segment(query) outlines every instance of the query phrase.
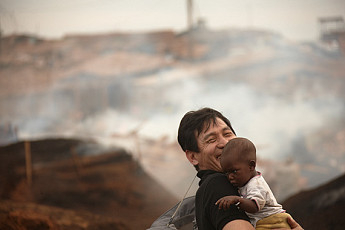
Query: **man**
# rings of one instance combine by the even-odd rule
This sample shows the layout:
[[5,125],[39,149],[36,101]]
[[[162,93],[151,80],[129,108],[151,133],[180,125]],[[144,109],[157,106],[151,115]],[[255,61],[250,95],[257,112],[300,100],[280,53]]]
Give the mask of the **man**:
[[[253,230],[253,226],[250,224],[249,219],[246,214],[234,205],[227,210],[220,209],[215,204],[217,200],[225,196],[234,195],[238,195],[237,189],[230,184],[222,170],[220,163],[220,157],[225,144],[230,140],[237,136],[231,125],[230,121],[219,112],[209,108],[204,108],[196,111],[191,111],[185,114],[180,123],[178,134],[178,141],[187,158],[198,172],[197,176],[201,179],[199,184],[200,186],[196,194],[195,201],[195,212],[197,224],[199,230]],[[151,227],[151,229],[166,229],[167,224],[159,223],[160,217]],[[294,221],[290,219],[290,225],[293,229],[298,230],[303,229]],[[158,226],[162,224],[162,228]]]

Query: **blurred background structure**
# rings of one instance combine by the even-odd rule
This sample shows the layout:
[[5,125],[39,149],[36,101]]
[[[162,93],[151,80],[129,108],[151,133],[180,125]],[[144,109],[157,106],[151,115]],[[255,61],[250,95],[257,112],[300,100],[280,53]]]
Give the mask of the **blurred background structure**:
[[[179,121],[187,111],[207,107],[215,108],[230,119],[238,135],[250,138],[258,146],[259,166],[280,202],[303,190],[315,189],[345,173],[345,23],[345,6],[341,0],[266,1],[217,1],[199,0],[91,1],[4,1],[0,3],[0,26],[1,32],[0,57],[0,143],[4,159],[13,159],[4,153],[17,152],[22,147],[30,162],[25,171],[25,165],[3,179],[7,184],[2,191],[2,198],[18,201],[27,199],[33,202],[53,206],[64,203],[63,199],[53,202],[30,189],[39,179],[35,178],[47,164],[47,160],[42,146],[67,146],[60,158],[58,153],[50,155],[51,160],[66,160],[67,154],[72,160],[77,177],[84,183],[91,177],[85,168],[104,163],[108,160],[83,158],[116,151],[116,156],[107,158],[118,167],[120,162],[131,159],[139,164],[129,166],[143,171],[168,193],[170,198],[160,197],[166,204],[146,219],[145,228],[153,217],[183,196],[195,174],[177,143],[176,138]],[[95,202],[78,208],[92,207],[99,199],[133,192],[133,196],[121,205],[138,204],[141,196],[147,205],[156,205],[149,196],[136,191],[128,184],[123,188],[117,187],[108,178],[104,189],[122,191],[108,196],[99,195],[87,196]],[[21,179],[16,186],[7,181],[15,174],[25,175],[29,193],[22,194]],[[96,184],[79,185],[86,194],[93,194]],[[65,144],[58,144],[50,140],[65,139]],[[196,181],[189,195],[193,195],[197,187]],[[336,193],[341,197],[344,189],[340,187]],[[109,169],[108,174],[119,175]],[[64,175],[54,179],[68,178]],[[149,213],[143,209],[140,214]],[[139,224],[131,226],[134,230]]]

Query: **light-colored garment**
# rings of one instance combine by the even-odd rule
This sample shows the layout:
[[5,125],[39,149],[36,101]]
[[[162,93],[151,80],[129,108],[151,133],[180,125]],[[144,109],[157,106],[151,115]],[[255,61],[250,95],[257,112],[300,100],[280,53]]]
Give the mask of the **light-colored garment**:
[[260,220],[256,223],[256,230],[260,230],[279,229],[290,229],[290,227],[287,221],[287,218],[292,217],[287,213],[278,213],[267,217]]
[[268,185],[260,173],[258,171],[258,175],[250,179],[248,183],[244,186],[239,188],[239,192],[242,197],[248,199],[255,201],[259,210],[255,213],[246,213],[250,219],[251,223],[255,228],[257,221],[274,214],[286,212],[282,207],[277,201]]

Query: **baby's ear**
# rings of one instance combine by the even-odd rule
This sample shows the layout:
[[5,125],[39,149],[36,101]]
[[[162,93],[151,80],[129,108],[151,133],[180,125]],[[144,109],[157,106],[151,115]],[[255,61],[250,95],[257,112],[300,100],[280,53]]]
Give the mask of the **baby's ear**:
[[249,164],[251,170],[255,170],[256,166],[256,161],[252,160],[251,160]]

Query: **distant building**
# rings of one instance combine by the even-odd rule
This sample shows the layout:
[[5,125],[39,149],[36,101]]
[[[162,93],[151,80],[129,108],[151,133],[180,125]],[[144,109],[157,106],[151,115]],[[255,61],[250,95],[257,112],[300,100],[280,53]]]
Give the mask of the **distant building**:
[[318,19],[320,30],[320,40],[324,42],[330,44],[334,44],[335,42],[337,46],[338,45],[340,50],[345,54],[345,22],[343,17],[341,16],[335,16],[331,17],[323,17]]

